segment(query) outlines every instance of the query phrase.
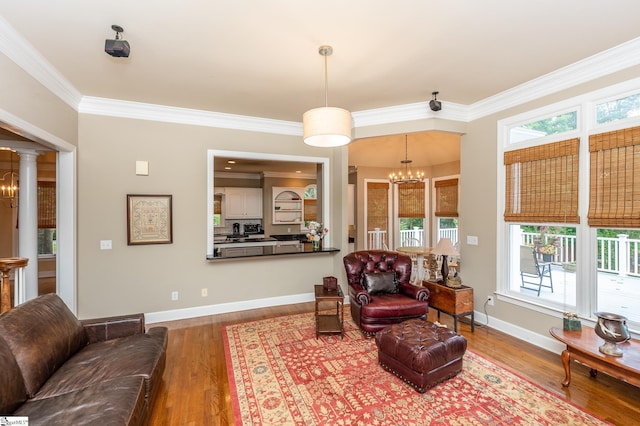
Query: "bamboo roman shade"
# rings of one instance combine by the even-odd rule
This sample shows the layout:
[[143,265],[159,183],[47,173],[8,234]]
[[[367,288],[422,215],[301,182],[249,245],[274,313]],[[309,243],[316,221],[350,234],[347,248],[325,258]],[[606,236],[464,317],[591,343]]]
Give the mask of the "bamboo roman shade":
[[56,228],[56,182],[48,181],[38,181],[37,192],[38,225],[40,229],[48,228],[51,229]]
[[512,222],[542,222],[579,223],[578,206],[578,160],[579,138],[541,145],[507,152],[503,153],[506,171],[505,206],[504,220]]
[[440,217],[458,217],[458,178],[450,179],[435,181],[434,185],[435,189],[436,204],[435,209],[435,216]]
[[424,182],[418,182],[414,183],[406,183],[398,185],[398,216],[401,218],[425,218],[425,186]]
[[590,195],[588,217],[589,226],[640,228],[640,127],[634,127],[590,136],[589,141],[590,163]]
[[384,230],[388,230],[388,198],[389,184],[380,182],[367,182],[367,231],[377,228]]

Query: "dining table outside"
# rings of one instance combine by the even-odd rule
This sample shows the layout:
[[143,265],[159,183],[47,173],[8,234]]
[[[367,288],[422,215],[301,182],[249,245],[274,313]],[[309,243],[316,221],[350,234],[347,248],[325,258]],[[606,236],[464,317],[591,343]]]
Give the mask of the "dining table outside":
[[416,273],[413,278],[412,283],[417,285],[421,285],[424,279],[426,270],[424,266],[424,261],[425,255],[430,255],[433,247],[419,246],[404,246],[396,248],[396,251],[407,254],[416,256]]

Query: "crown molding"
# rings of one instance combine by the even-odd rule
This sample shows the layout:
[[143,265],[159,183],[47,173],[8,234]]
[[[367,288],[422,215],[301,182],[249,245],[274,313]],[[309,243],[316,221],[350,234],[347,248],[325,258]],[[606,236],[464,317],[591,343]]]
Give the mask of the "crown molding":
[[549,95],[614,73],[640,64],[640,37],[626,42],[534,79],[490,97],[470,105],[467,121],[472,121]]
[[200,126],[223,128],[256,132],[271,133],[298,136],[302,136],[302,123],[262,118],[207,111],[142,103],[136,102],[85,96],[80,103],[79,113],[154,121],[167,122]]
[[[302,136],[302,123],[287,121],[141,103],[135,102],[84,96],[74,87],[30,44],[0,16],[0,51],[58,97],[80,113],[175,123],[296,136]],[[497,94],[467,106],[442,100],[443,110],[434,112],[429,109],[428,101],[353,112],[353,123],[356,128],[376,125],[436,118],[440,119],[469,122],[628,68],[640,64],[640,41],[639,37]]]
[[72,85],[29,43],[16,31],[14,30],[2,16],[0,16],[0,51],[46,88],[75,110],[77,110],[79,104],[82,98],[82,94]]
[[73,151],[77,148],[70,143],[30,123],[3,109],[0,109],[0,122],[7,124],[10,130],[26,138],[33,140],[46,147],[53,147],[57,150],[64,151]]
[[443,110],[435,112],[431,111],[427,101],[415,103],[400,105],[354,112],[352,114],[355,128],[377,125],[434,118],[458,121],[465,121],[468,114],[468,107],[460,104],[442,101]]

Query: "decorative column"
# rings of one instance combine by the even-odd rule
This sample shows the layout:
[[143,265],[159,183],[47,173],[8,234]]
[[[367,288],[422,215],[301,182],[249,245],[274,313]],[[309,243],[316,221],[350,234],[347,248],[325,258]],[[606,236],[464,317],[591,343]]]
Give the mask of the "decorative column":
[[37,177],[37,165],[36,161],[38,154],[34,149],[18,149],[17,151],[20,157],[19,178],[20,187],[19,192],[18,239],[18,256],[32,260],[25,269],[26,280],[25,287],[24,301],[32,299],[38,296],[38,234]]
[[[11,309],[10,282],[10,271],[15,268],[22,268],[28,265],[28,259],[14,257],[12,258],[0,258],[0,271],[2,274],[2,280],[0,296],[0,314]],[[18,290],[19,285],[18,281],[16,278],[14,292]]]

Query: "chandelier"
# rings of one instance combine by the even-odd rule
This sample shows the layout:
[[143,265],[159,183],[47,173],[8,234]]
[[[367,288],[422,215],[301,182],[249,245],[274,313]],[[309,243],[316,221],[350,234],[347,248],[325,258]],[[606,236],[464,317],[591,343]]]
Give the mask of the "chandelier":
[[18,184],[18,173],[14,171],[13,166],[13,151],[10,151],[10,155],[11,161],[10,171],[6,172],[2,177],[0,181],[0,199],[11,208],[17,207],[18,191],[19,191]]
[[405,159],[400,161],[404,166],[404,170],[399,170],[398,172],[394,172],[389,175],[389,179],[391,183],[398,184],[409,184],[421,182],[424,180],[424,172],[420,171],[415,171],[415,176],[409,166],[413,161],[408,159],[407,139],[407,135],[405,135]]
[[348,144],[351,140],[351,129],[352,121],[350,112],[342,108],[328,107],[327,57],[333,53],[333,48],[330,46],[320,46],[319,50],[319,54],[324,57],[325,93],[325,106],[306,111],[303,115],[303,139],[305,144],[318,147],[334,147]]

